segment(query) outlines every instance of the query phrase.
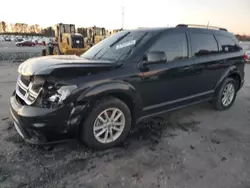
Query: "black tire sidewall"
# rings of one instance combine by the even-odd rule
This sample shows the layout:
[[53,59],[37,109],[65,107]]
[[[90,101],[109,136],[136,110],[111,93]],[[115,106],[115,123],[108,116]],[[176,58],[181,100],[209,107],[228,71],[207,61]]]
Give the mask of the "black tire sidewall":
[[[236,81],[232,78],[226,78],[220,88],[216,99],[216,104],[215,104],[216,109],[221,110],[226,110],[228,109],[233,105],[237,95],[237,85]],[[229,105],[228,106],[224,106],[222,102],[223,91],[224,91],[225,86],[229,84],[230,83],[232,83],[234,87],[235,92],[234,95],[233,99]]]
[[[81,131],[80,139],[87,145],[94,148],[99,149],[103,149],[111,147],[116,145],[120,143],[125,139],[129,132],[131,125],[131,121],[132,121],[131,117],[131,113],[129,109],[126,104],[122,101],[116,98],[110,97],[111,98],[106,98],[97,103],[92,109],[87,118],[82,124]],[[96,139],[94,135],[93,130],[94,123],[98,115],[103,111],[109,108],[117,108],[123,112],[125,117],[125,126],[123,131],[119,138],[118,138],[113,142],[105,144],[101,143]]]

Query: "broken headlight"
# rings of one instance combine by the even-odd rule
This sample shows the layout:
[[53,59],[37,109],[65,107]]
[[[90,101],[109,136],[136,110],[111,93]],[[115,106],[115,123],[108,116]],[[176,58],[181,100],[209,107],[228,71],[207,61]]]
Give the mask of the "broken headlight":
[[50,102],[57,103],[61,103],[70,95],[72,91],[76,89],[78,87],[75,85],[69,85],[65,86],[62,86],[57,90],[55,94],[50,96],[48,99]]

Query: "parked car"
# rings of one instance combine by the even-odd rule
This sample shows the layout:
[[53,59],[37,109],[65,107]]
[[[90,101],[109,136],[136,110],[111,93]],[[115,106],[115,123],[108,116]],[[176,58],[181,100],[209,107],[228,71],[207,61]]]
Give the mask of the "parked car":
[[249,63],[250,60],[250,51],[247,51],[246,54],[246,58]]
[[35,46],[36,44],[34,42],[30,41],[20,41],[22,42],[18,42],[17,41],[16,46]]
[[46,46],[45,41],[39,40],[37,44],[38,45],[40,45],[45,46],[45,44]]
[[17,38],[17,40],[16,38],[17,42],[22,42],[24,40],[21,38]]
[[8,36],[7,38],[6,36],[5,41],[10,42],[11,40]]
[[118,144],[124,140],[132,126],[143,120],[183,107],[205,101],[210,101],[217,110],[228,110],[233,104],[237,94],[244,82],[244,68],[245,64],[244,53],[235,36],[224,29],[193,28],[186,25],[179,25],[173,28],[135,29],[137,30],[120,31],[97,44],[80,56],[68,55],[33,58],[21,63],[18,69],[19,75],[16,89],[10,99],[12,117],[17,131],[26,141],[36,144],[43,144],[57,142],[63,138],[78,138],[90,147],[99,148],[107,148]]

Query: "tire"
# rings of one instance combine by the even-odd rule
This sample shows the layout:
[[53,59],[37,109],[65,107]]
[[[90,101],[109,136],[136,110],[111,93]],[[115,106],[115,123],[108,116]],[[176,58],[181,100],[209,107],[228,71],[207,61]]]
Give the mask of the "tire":
[[[88,116],[81,126],[80,133],[80,139],[88,146],[97,149],[103,149],[112,147],[117,145],[125,139],[129,132],[131,125],[131,113],[127,105],[122,101],[116,98],[112,97],[106,97],[101,100],[95,104]],[[117,110],[113,119],[114,121],[118,117],[117,123],[125,125],[123,126],[114,126],[112,129],[112,123],[102,123],[98,117],[102,116],[105,121],[104,114],[105,109],[110,119],[112,119],[112,113]],[[94,130],[94,127],[100,128],[100,125],[96,126],[99,122],[104,128],[98,130]],[[107,133],[107,138],[105,144],[105,137]],[[113,135],[113,139],[111,139],[111,135]],[[97,139],[99,133],[100,137]],[[122,115],[119,115],[121,111]],[[112,133],[108,131],[112,131]],[[103,134],[100,133],[103,132]]]
[[41,53],[41,56],[46,56],[46,49],[43,49]]
[[[226,78],[219,89],[217,93],[216,99],[214,101],[214,106],[216,110],[226,110],[230,108],[233,104],[235,100],[237,93],[237,82],[232,78]],[[233,92],[233,93],[228,101],[228,105],[227,103],[223,103],[223,99],[224,95],[223,92],[230,86],[232,86]]]

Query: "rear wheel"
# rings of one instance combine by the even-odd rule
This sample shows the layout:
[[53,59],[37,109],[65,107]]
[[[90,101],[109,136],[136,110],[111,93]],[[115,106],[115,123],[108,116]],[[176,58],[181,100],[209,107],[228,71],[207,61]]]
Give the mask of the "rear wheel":
[[233,104],[235,100],[237,93],[237,82],[232,78],[226,78],[218,91],[217,96],[214,102],[214,105],[217,110],[226,110],[230,108]]
[[80,137],[83,142],[89,146],[97,149],[108,148],[116,145],[123,141],[129,132],[131,125],[131,113],[129,109],[126,104],[122,101],[116,98],[108,97],[100,101],[94,106],[89,115],[82,125],[82,129]]

